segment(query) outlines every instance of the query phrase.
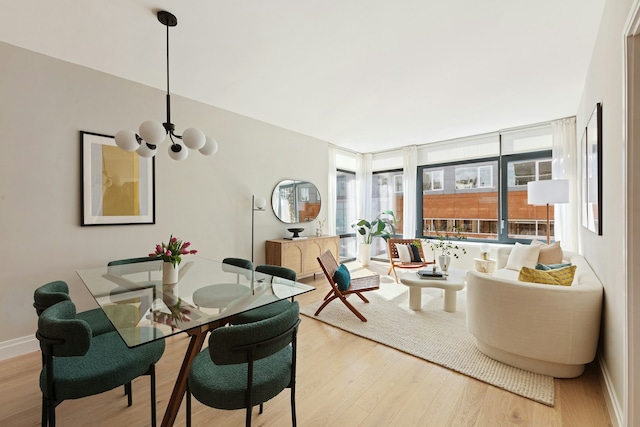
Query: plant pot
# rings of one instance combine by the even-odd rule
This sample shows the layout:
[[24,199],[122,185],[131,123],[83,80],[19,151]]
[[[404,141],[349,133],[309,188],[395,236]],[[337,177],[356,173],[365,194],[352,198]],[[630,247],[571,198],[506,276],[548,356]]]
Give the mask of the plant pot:
[[360,263],[364,266],[368,266],[370,262],[371,254],[371,244],[364,243],[360,243],[358,252],[359,258]]
[[163,262],[163,274],[162,285],[173,285],[178,283],[179,273],[179,266],[177,263],[175,266],[170,262]]
[[442,271],[446,274],[450,266],[451,260],[451,256],[447,255],[439,255],[438,258],[438,262],[440,267]]

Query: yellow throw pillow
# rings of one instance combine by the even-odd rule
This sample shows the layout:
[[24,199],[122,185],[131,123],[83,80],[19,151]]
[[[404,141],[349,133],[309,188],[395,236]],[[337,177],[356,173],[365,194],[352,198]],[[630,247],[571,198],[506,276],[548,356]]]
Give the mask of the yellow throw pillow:
[[567,286],[571,286],[575,274],[576,266],[572,265],[567,267],[551,270],[545,270],[547,271],[538,270],[526,267],[521,268],[518,279],[520,281],[544,284]]

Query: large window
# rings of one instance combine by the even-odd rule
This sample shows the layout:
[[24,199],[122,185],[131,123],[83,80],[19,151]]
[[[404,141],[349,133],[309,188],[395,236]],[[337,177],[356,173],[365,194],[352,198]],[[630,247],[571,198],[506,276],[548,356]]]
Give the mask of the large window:
[[353,228],[351,228],[351,223],[356,217],[356,187],[355,172],[339,171],[337,173],[337,180],[336,227],[336,232],[340,237],[340,260],[355,259],[357,251],[357,239]]
[[[404,190],[402,185],[403,179],[403,173],[401,170],[374,172],[372,182],[372,218],[366,218],[371,221],[381,212],[388,210],[393,211],[397,221],[396,228],[401,234],[403,215],[403,204]],[[386,243],[383,239],[374,239],[371,252],[372,257],[388,258]]]
[[[498,183],[499,172],[497,160],[485,160],[474,162],[459,162],[419,168],[418,178],[423,189],[419,205],[422,209],[422,224],[418,235],[427,236],[434,236],[439,232],[456,228],[470,238],[498,240],[498,216],[499,212]],[[433,187],[437,183],[439,190]]]
[[[506,156],[502,159],[506,169],[506,176],[507,188],[505,192],[506,196],[506,211],[502,213],[506,221],[506,227],[504,231],[507,240],[517,240],[537,238],[546,240],[546,207],[528,205],[527,183],[531,181],[552,179],[550,153],[544,152],[542,153],[528,153]],[[554,237],[553,206],[550,206],[550,235]]]
[[[552,135],[550,124],[529,127],[448,142],[438,143],[432,146],[423,146],[419,149],[418,188],[422,188],[418,203],[418,217],[423,219],[418,225],[417,235],[429,237],[445,230],[458,229],[467,239],[502,242],[527,241],[533,238],[543,239],[546,235],[546,207],[528,205],[527,182],[535,180],[552,180],[552,164],[551,157]],[[553,219],[550,224],[550,235],[554,234]],[[553,218],[553,207],[549,215]]]

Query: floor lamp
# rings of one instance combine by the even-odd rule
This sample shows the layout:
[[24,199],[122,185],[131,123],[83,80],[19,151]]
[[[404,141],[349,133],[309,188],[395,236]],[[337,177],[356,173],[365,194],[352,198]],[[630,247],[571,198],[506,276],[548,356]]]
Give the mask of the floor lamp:
[[252,213],[251,236],[251,258],[252,264],[254,261],[254,235],[255,213],[257,211],[264,211],[266,206],[266,200],[261,197],[256,198],[255,195],[252,195]]
[[569,180],[563,179],[559,179],[557,180],[547,180],[531,181],[527,183],[528,199],[528,204],[532,205],[541,206],[546,205],[546,224],[547,244],[550,244],[550,204],[569,203]]

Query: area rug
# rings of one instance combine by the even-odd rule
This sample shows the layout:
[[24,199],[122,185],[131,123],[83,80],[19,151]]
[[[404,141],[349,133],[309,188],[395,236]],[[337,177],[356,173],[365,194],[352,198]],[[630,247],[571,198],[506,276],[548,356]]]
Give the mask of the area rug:
[[422,295],[422,312],[409,309],[407,288],[403,285],[394,283],[381,283],[381,290],[367,293],[368,305],[355,296],[350,296],[349,301],[367,318],[368,322],[362,322],[340,301],[332,301],[317,317],[313,315],[321,302],[305,305],[300,313],[344,330],[426,360],[524,397],[549,406],[554,405],[554,382],[552,377],[538,374],[516,368],[497,361],[481,353],[475,346],[473,336],[467,331],[465,321],[465,291],[458,292],[457,310],[454,314],[443,311],[443,298],[439,289],[425,288]]

